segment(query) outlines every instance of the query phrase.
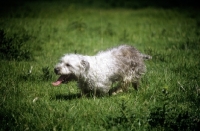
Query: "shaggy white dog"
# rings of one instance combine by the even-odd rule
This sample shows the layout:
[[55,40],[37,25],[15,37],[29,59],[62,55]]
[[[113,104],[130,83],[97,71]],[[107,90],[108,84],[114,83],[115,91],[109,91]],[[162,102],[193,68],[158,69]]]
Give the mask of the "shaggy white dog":
[[[144,59],[151,59],[151,56],[147,55],[141,53],[133,47],[128,45],[123,45],[104,51],[100,52],[94,56],[87,56],[76,54],[67,54],[61,58],[59,63],[56,65],[54,70],[56,74],[60,76],[57,81],[52,83],[55,87],[62,83],[74,80],[78,82],[78,85],[81,90],[82,94],[89,94],[91,93],[95,95],[99,95],[107,93],[114,94],[126,90],[128,86],[132,85],[136,90],[138,85],[139,80],[146,70],[146,67],[144,63]],[[115,87],[112,86],[115,85]]]

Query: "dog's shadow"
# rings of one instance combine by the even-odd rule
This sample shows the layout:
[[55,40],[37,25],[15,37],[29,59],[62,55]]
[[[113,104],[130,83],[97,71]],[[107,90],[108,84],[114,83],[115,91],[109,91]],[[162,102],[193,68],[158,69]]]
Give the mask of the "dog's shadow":
[[[83,98],[94,98],[94,95],[91,94],[87,95],[82,95],[79,93],[75,94],[59,94],[54,96],[56,97],[53,97],[53,100],[71,100]],[[96,98],[100,98],[104,96],[95,96]],[[107,95],[104,95],[105,98]]]
[[67,100],[80,99],[81,98],[81,94],[79,93],[80,94],[76,93],[78,94],[59,94],[54,97],[55,100]]

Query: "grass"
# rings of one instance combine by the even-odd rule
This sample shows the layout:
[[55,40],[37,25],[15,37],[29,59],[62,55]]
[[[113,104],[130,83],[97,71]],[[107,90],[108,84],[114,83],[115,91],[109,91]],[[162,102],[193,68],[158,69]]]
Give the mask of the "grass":
[[[82,7],[75,4],[68,4],[64,2],[50,2],[28,2],[0,15],[1,43],[0,50],[7,50],[1,53],[0,78],[0,130],[88,130],[184,130],[195,130],[199,129],[200,121],[199,109],[200,95],[200,72],[199,63],[200,51],[200,21],[199,12],[175,9],[152,8],[148,7],[139,9],[113,8],[94,8]],[[115,96],[108,96],[96,98],[80,97],[75,81],[55,88],[50,83],[56,80],[57,76],[53,73],[53,68],[63,54],[76,52],[82,54],[93,55],[101,50],[124,43],[126,43],[134,46],[142,52],[153,56],[152,60],[146,62],[147,68],[147,72],[141,80],[140,90],[136,91],[132,88],[126,93],[122,93]]]

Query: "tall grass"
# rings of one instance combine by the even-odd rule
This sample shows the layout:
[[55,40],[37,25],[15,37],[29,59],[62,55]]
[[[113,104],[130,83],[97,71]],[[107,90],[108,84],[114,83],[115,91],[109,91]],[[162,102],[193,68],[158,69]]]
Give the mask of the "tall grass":
[[[200,115],[199,110],[200,96],[200,75],[199,60],[200,55],[199,18],[198,12],[183,11],[175,9],[149,8],[143,8],[135,10],[118,8],[114,9],[86,8],[63,2],[30,2],[24,4],[5,14],[1,15],[0,24],[1,34],[1,41],[0,50],[5,51],[1,53],[0,78],[0,130],[103,130],[196,130],[200,128]],[[146,62],[147,68],[147,72],[142,79],[138,92],[131,88],[128,92],[119,94],[115,96],[106,96],[97,98],[89,97],[80,97],[79,91],[74,81],[57,87],[51,86],[51,82],[57,78],[53,72],[53,68],[59,59],[63,54],[76,52],[82,54],[93,55],[99,51],[111,47],[126,43],[134,46],[142,52],[152,55],[153,59]],[[12,45],[10,50],[7,48]]]

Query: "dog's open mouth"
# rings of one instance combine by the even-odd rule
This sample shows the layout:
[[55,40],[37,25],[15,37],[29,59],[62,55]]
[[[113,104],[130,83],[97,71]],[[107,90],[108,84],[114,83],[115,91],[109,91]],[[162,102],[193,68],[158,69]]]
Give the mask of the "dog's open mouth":
[[58,86],[63,83],[66,83],[70,81],[77,80],[76,76],[71,74],[69,75],[61,75],[56,81],[51,84],[54,86]]
[[61,83],[65,81],[65,79],[69,76],[65,75],[61,75],[57,80],[58,81],[53,82],[52,85],[57,86],[61,84]]

